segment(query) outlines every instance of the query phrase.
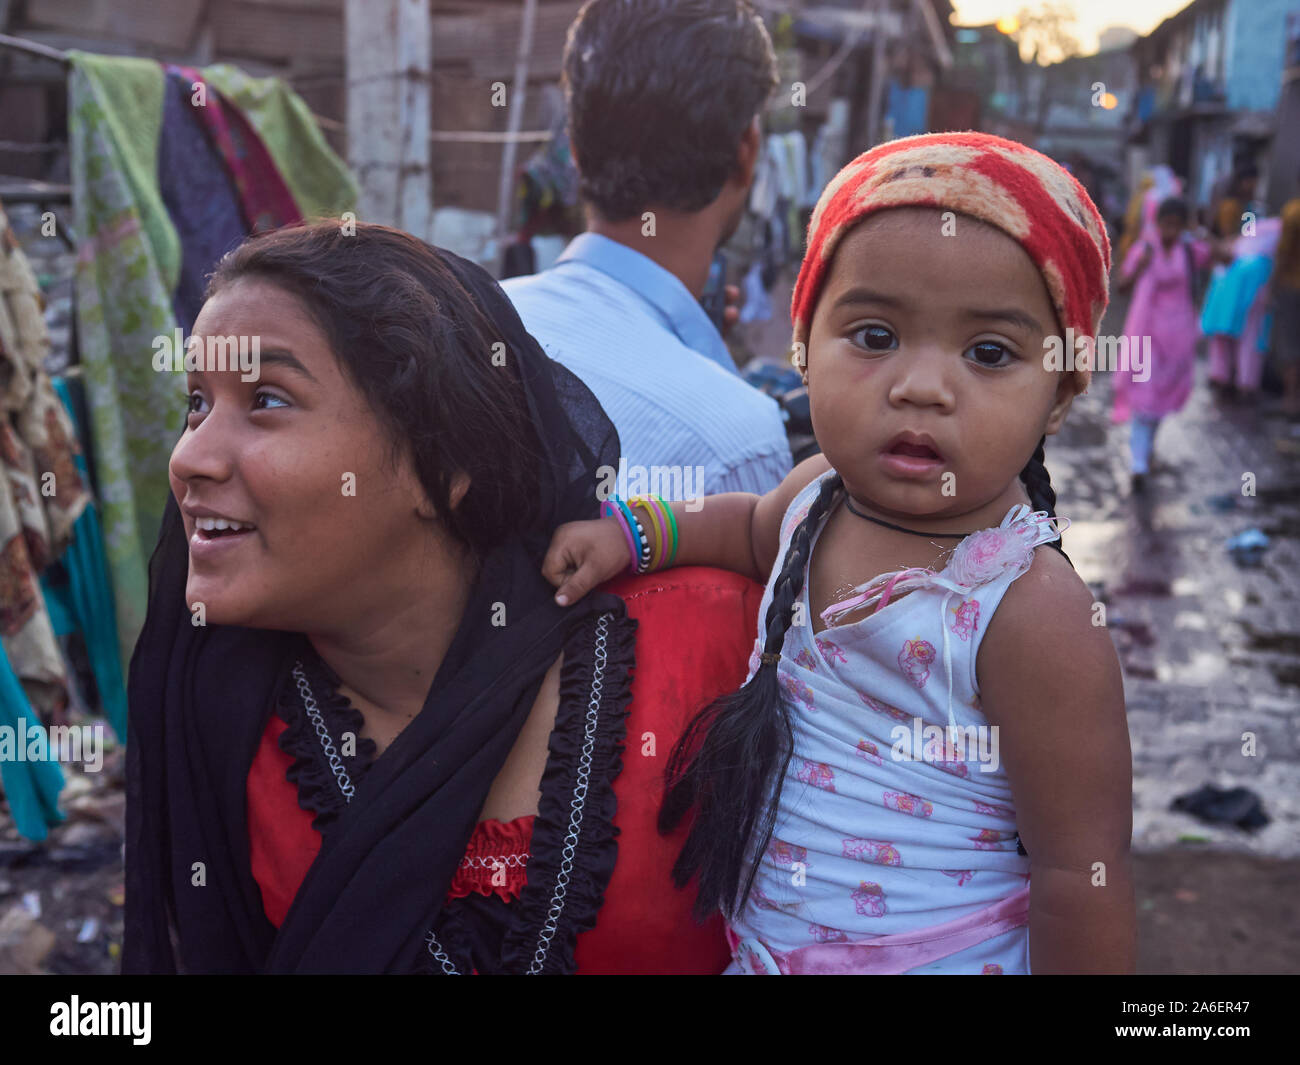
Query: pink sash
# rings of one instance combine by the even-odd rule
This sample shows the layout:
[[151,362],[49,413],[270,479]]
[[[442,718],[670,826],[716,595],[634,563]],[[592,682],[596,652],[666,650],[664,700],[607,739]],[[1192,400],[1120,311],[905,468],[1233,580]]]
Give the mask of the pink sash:
[[863,974],[897,975],[953,954],[1028,923],[1030,886],[1027,882],[1022,889],[990,906],[962,918],[910,932],[873,936],[850,942],[835,942],[814,944],[785,953],[771,951],[757,939],[740,939],[728,924],[727,938],[737,965],[748,974],[815,975]]

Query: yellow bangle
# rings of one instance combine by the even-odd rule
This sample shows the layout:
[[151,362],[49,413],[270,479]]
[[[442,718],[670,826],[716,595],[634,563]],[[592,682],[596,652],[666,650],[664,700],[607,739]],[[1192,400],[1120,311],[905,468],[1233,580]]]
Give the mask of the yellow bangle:
[[628,500],[631,505],[641,508],[649,517],[648,523],[654,532],[649,568],[650,572],[659,569],[664,561],[666,541],[665,532],[659,516],[654,507],[643,497],[638,496]]

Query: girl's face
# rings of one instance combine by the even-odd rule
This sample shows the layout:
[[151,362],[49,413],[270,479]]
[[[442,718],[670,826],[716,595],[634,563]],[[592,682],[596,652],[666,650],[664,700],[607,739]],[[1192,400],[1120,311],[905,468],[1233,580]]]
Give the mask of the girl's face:
[[[386,434],[359,391],[347,379],[324,334],[293,295],[272,283],[245,277],[206,301],[193,327],[193,337],[257,337],[260,341],[260,376],[244,382],[238,370],[190,373],[188,426],[172,452],[169,469],[170,487],[182,511],[190,552],[186,599],[190,607],[203,602],[207,622],[317,633],[348,625],[381,607],[412,575],[398,573],[396,564],[430,548],[434,522],[408,456],[402,455],[394,469]],[[239,522],[239,532],[204,529],[212,518]]]
[[869,216],[842,239],[817,304],[808,339],[808,385],[814,429],[826,455],[855,498],[891,515],[947,517],[965,514],[1006,496],[1043,435],[1057,432],[1075,392],[1070,374],[1045,368],[1045,338],[1057,332],[1056,318],[1041,275],[1021,246],[995,228],[960,214],[947,227],[939,209],[908,208],[889,209]]

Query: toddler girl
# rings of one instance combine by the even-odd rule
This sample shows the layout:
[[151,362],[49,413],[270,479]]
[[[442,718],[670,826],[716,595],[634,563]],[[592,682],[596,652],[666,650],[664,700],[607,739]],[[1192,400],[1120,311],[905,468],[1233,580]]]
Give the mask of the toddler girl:
[[1042,446],[1089,380],[1089,369],[1044,359],[1066,329],[1091,337],[1106,306],[1109,248],[1102,222],[1083,189],[1058,165],[1019,144],[979,133],[916,136],[881,145],[851,162],[826,188],[814,212],[793,303],[795,359],[808,385],[814,428],[825,453],[801,463],[772,494],[708,496],[701,505],[612,500],[607,518],[560,527],[543,567],[565,604],[630,565],[643,573],[669,562],[721,566],[768,581],[751,670],[743,689],[701,711],[673,752],[661,828],[693,811],[692,829],[674,871],[679,887],[698,874],[699,908],[728,916],[735,971],[777,973],[977,973],[1132,971],[1135,921],[1128,857],[1131,824],[1131,762],[1118,659],[1090,594],[1061,551]]

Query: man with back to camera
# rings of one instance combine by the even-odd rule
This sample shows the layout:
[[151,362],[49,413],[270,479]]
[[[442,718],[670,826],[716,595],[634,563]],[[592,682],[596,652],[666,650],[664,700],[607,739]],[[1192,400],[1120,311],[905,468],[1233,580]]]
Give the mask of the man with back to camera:
[[742,218],[762,146],[761,113],[777,79],[772,44],[760,17],[746,0],[588,0],[569,29],[563,62],[570,140],[587,218],[587,230],[574,239],[550,269],[502,283],[528,330],[551,356],[579,376],[595,394],[617,428],[627,467],[703,469],[702,486],[686,476],[684,498],[730,491],[766,492],[778,485],[791,468],[791,456],[777,403],[742,380],[720,334],[700,303],[715,250],[735,232]]

